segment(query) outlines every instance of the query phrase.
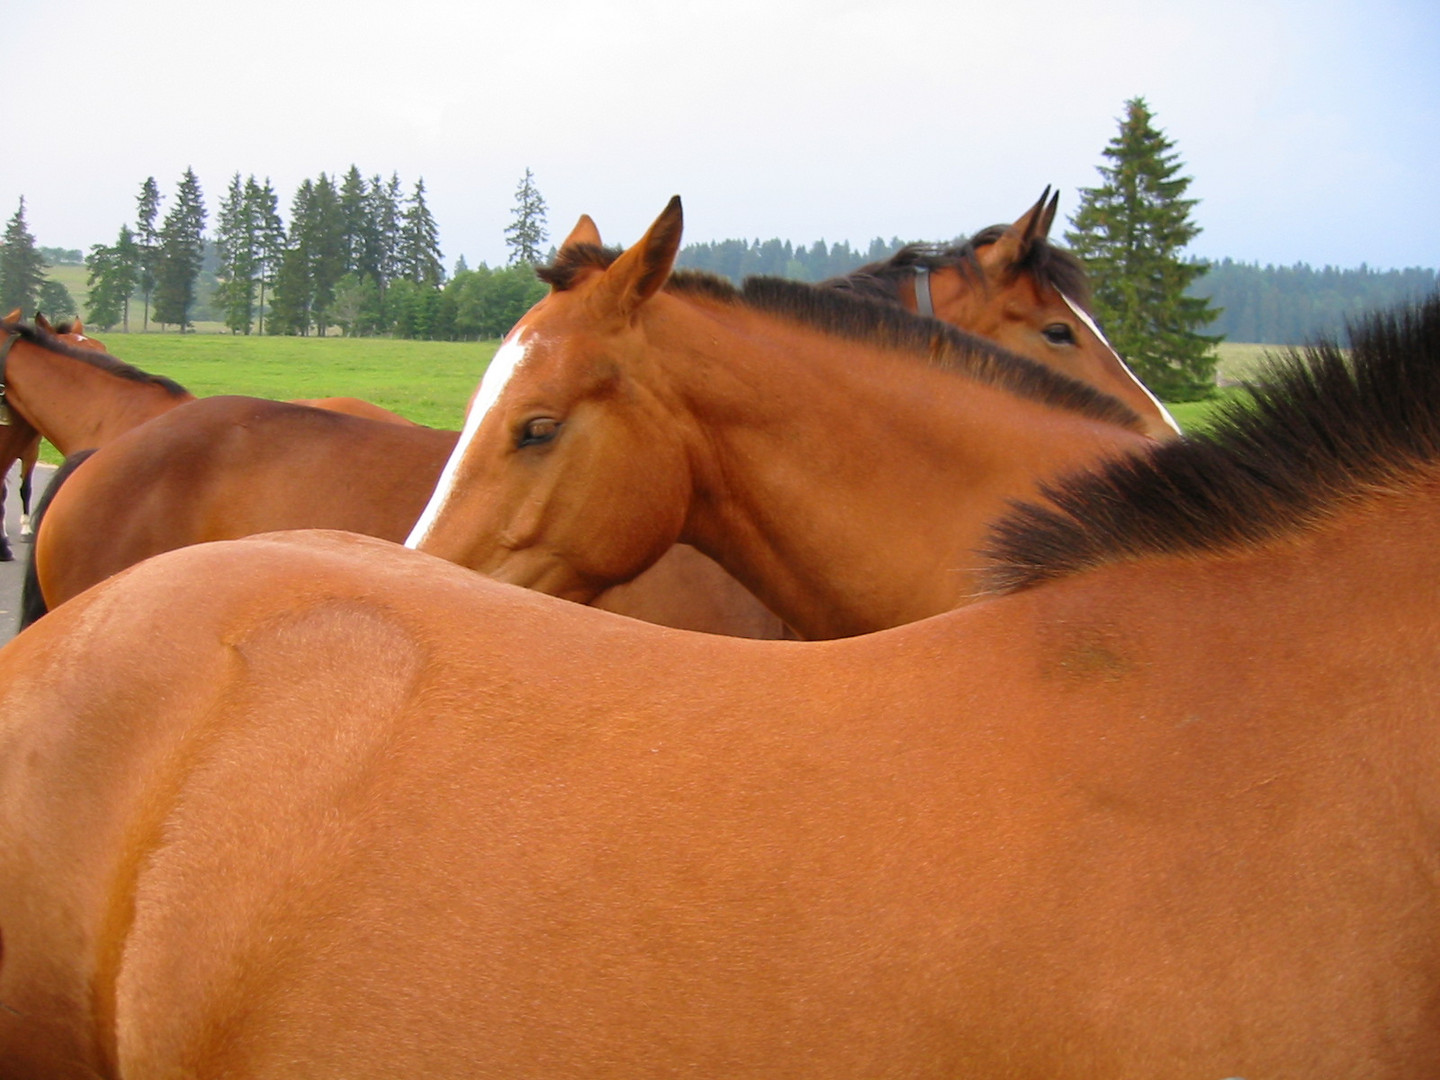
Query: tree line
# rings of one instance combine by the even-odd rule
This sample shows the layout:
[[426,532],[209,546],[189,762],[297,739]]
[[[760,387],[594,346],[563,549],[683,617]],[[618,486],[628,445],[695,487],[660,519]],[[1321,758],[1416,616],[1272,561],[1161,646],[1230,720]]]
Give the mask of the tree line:
[[[130,325],[132,302],[139,302],[141,329],[151,321],[185,330],[202,310],[235,334],[325,335],[335,328],[349,336],[386,335],[415,338],[466,339],[499,337],[544,291],[529,264],[470,270],[461,258],[453,275],[446,275],[436,222],[426,203],[423,177],[407,193],[398,176],[364,178],[354,165],[339,181],[324,173],[302,182],[290,202],[287,226],[273,184],[235,173],[222,199],[211,238],[203,234],[206,213],[198,182],[190,170],[182,177],[170,210],[157,227],[162,198],[153,176],[140,186],[134,227],[123,225],[113,245],[94,245],[86,259],[90,292],[86,319],[99,329]],[[214,287],[207,297],[198,291],[207,254],[214,254]]]
[[1328,266],[1316,270],[1303,262],[1289,267],[1238,262],[1227,258],[1209,265],[1208,271],[1191,286],[1191,292],[1221,309],[1209,330],[1232,341],[1282,345],[1304,345],[1323,337],[1342,336],[1347,321],[1367,313],[1432,296],[1440,286],[1440,275],[1433,269],[1374,270],[1363,264],[1358,268],[1344,269]]

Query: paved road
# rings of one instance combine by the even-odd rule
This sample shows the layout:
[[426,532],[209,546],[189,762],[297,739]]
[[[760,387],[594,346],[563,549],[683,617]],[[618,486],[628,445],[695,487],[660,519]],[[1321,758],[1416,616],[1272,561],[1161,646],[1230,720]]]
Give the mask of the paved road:
[[[16,632],[25,562],[29,553],[29,544],[19,540],[18,466],[7,483],[7,496],[5,500],[6,527],[15,556],[15,561],[0,563],[0,643],[9,640]],[[53,467],[42,464],[35,470],[33,503],[37,503],[53,472]]]

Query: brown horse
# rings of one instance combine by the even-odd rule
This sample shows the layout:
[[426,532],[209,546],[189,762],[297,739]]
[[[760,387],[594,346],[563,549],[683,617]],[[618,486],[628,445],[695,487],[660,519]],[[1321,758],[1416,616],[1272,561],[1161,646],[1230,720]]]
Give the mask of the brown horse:
[[1068,1080],[1253,1077],[1424,1080],[1440,1073],[1440,337],[1440,302],[1356,336],[1353,370],[1337,349],[1294,371],[1216,436],[1178,442],[1072,483],[1003,527],[988,582],[1006,595],[880,634],[824,643],[750,642],[673,633],[507,586],[363,537],[298,532],[190,548],[151,560],[68,605],[0,651],[0,1072],[14,1080],[107,1077],[741,1077]]
[[[86,464],[87,483],[72,491],[67,483],[50,506],[36,554],[36,586],[28,591],[26,623],[114,571],[160,551],[204,540],[242,534],[216,532],[217,523],[234,521],[239,502],[246,502],[246,519],[272,529],[337,525],[335,520],[293,514],[300,503],[274,486],[283,483],[283,448],[293,439],[314,438],[314,424],[288,434],[277,412],[267,426],[276,451],[254,466],[240,454],[241,444],[215,438],[229,406],[195,411],[161,426],[166,435],[150,444],[137,438],[99,453]],[[1013,225],[986,230],[994,240],[929,259],[944,317],[982,319],[998,328],[1006,311],[1010,327],[1048,328],[1048,338],[1037,329],[1017,342],[1038,360],[1066,371],[1077,366],[1100,389],[1122,393],[1134,381],[1122,364],[1107,366],[1108,346],[1085,331],[1074,312],[1060,303],[1062,293],[1084,296],[1085,282],[1076,263],[1044,241],[1054,207],[1043,199]],[[776,637],[784,631],[781,622],[719,568],[687,545],[677,545],[640,578],[603,592],[592,601],[596,606],[671,626],[754,637]],[[358,440],[346,439],[346,450],[326,458],[340,463],[329,480],[311,472],[309,481],[331,483],[357,500],[347,519],[374,512],[374,523],[357,531],[392,539],[404,539],[388,530],[396,509],[385,492],[367,487],[374,455]],[[406,459],[419,478],[437,474],[443,462],[427,459],[434,443],[419,439]],[[194,459],[169,456],[168,445],[211,443],[220,448]],[[892,275],[882,267],[866,268],[866,277],[897,279],[913,274],[913,257],[905,254],[901,270]],[[1162,409],[1141,416],[1143,430],[1171,435]],[[950,302],[963,283],[985,300],[962,308]],[[598,244],[600,237],[586,218],[587,239]],[[211,523],[203,534],[194,530],[200,521]],[[265,508],[272,495],[282,509]],[[841,280],[828,284],[837,288],[852,287]],[[890,303],[904,303],[897,290]]]
[[[22,317],[22,310],[18,308],[0,320],[0,331],[5,337],[0,343],[0,423],[0,478],[0,561],[11,561],[14,555],[7,536],[4,509],[6,490],[5,480],[16,461],[20,465],[18,493],[21,502],[20,537],[23,541],[31,537],[31,503],[34,470],[38,461],[41,435],[20,411],[9,407],[7,381],[8,353],[14,342],[5,331],[9,326],[18,324]],[[104,344],[86,335],[79,319],[70,320],[57,329],[52,327],[42,314],[36,313],[35,326],[54,335],[64,343],[91,350],[104,351]]]
[[469,409],[465,429],[430,503],[407,544],[509,582],[583,602],[644,569],[679,540],[714,558],[802,637],[838,637],[913,621],[969,601],[976,585],[975,545],[1010,500],[1032,495],[1040,481],[1124,450],[1152,445],[1137,417],[1111,397],[937,322],[841,292],[772,279],[751,279],[741,292],[708,275],[670,274],[682,230],[677,197],[636,246],[619,256],[593,244],[594,227],[584,219],[545,273],[553,291],[521,319],[498,351]]
[[1158,439],[1171,439],[1180,432],[1174,419],[1117,354],[1089,314],[1089,280],[1075,256],[1046,242],[1058,205],[1058,192],[1051,196],[1048,187],[1036,204],[1012,225],[988,227],[967,240],[946,246],[909,244],[893,256],[822,284],[901,304],[914,313],[933,316],[1086,383],[1120,400],[1143,420],[1146,433]]

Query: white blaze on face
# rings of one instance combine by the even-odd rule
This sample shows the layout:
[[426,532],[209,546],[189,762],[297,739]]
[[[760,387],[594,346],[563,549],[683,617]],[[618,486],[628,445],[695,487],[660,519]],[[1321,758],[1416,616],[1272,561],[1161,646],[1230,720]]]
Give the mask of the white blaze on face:
[[431,527],[441,514],[454,489],[456,476],[470,444],[490,411],[499,399],[511,378],[526,358],[527,347],[523,342],[525,332],[523,328],[511,339],[506,340],[495,353],[483,376],[466,416],[462,431],[425,509],[405,542],[406,547],[414,549],[424,543]]
[[1165,424],[1171,428],[1178,434],[1182,434],[1181,428],[1161,403],[1143,382],[1138,379],[1117,352],[1091,317],[1065,294],[1061,293],[1061,298],[1077,317],[1115,357],[1121,368],[1147,398],[1155,405]]

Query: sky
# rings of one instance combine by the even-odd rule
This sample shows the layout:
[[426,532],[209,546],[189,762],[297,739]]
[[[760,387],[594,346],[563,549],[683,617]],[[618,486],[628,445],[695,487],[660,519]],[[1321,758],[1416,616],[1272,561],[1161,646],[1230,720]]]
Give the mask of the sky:
[[0,64],[0,221],[10,219],[23,195],[29,229],[41,246],[88,249],[133,223],[140,184],[152,175],[169,201],[187,166],[199,176],[212,223],[233,173],[273,181],[285,217],[298,184],[321,173],[398,174],[407,191],[422,177],[446,262],[504,264],[517,184],[528,167],[547,204],[550,239],[557,244],[585,212],[611,245],[631,245],[675,193],[685,201],[686,241],[781,238],[793,241],[945,240],[1019,217],[1049,184],[1061,191],[1059,234],[1097,174],[1128,98],[1144,97],[1183,165],[1201,232],[1186,253],[1265,264],[1387,268],[1440,265],[1440,5],[1433,0],[986,0],[546,0],[542,3],[482,0],[0,0],[8,44]]

